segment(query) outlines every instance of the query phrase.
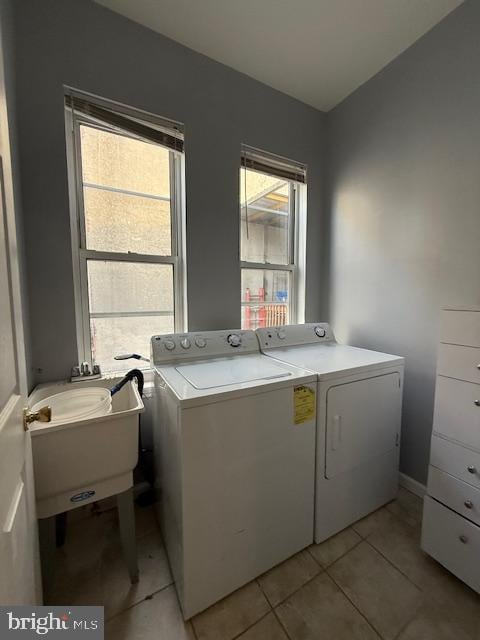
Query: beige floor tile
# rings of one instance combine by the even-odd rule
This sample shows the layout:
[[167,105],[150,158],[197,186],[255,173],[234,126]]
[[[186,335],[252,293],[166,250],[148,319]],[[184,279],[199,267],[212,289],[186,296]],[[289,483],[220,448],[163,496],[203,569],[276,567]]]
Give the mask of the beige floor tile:
[[[378,638],[377,634],[332,580],[316,564],[314,558],[323,565],[338,560],[329,569],[358,607],[389,639],[401,613],[392,613],[392,592],[400,612],[409,610],[411,585],[408,589],[403,581],[387,589],[389,571],[384,566],[385,561],[361,550],[368,545],[358,537],[366,535],[373,546],[423,591],[423,605],[401,631],[399,640],[480,640],[480,598],[419,548],[418,533],[420,523],[418,501],[407,492],[400,492],[396,502],[368,517],[350,529],[325,542],[299,554],[258,579],[272,604],[284,599],[276,610],[292,640],[350,640]],[[107,619],[106,638],[118,640],[195,640],[193,625],[183,622],[170,574],[153,509],[145,508],[136,510],[140,581],[135,587],[130,584],[120,545],[115,509],[69,519],[66,546],[57,551],[57,570],[50,604],[104,604]],[[275,616],[258,584],[253,582],[194,618],[198,640],[229,640],[240,637],[244,640],[287,640],[287,634]],[[143,600],[154,592],[153,599]]]
[[136,518],[136,535],[138,539],[153,532],[159,533],[159,528],[154,510],[152,506],[146,507],[138,507],[135,512]]
[[273,613],[269,613],[263,618],[244,633],[238,637],[238,640],[289,640],[280,624]]
[[[157,521],[153,506],[137,507],[135,509],[135,514],[136,536],[137,540],[150,533],[155,532],[159,533],[160,530]],[[113,532],[115,536],[118,526],[118,513],[114,502],[114,506],[110,509],[102,512],[101,517],[110,519],[113,524]]]
[[404,526],[399,520],[393,520],[387,525],[374,531],[368,538],[368,542],[372,545],[415,584],[420,588],[429,599],[437,602],[451,612],[452,619],[457,621],[471,636],[477,628],[480,617],[480,601],[477,595],[462,582],[445,569],[438,563],[421,550],[419,542],[408,527]]
[[274,607],[319,573],[321,569],[312,557],[307,551],[302,551],[269,571],[258,578],[258,582],[272,607]]
[[328,573],[342,589],[348,597],[385,640],[393,640],[409,620],[413,617],[421,603],[422,595],[421,591],[406,578],[366,542],[362,542],[328,569]]
[[105,626],[105,640],[195,640],[190,622],[185,623],[182,617],[174,587],[170,586],[158,593],[151,599],[143,601],[111,619]]
[[352,527],[362,538],[366,538],[376,530],[387,526],[396,517],[385,507],[382,508],[370,514],[369,515],[353,524]]
[[116,535],[110,534],[108,543],[103,546],[100,565],[94,572],[88,572],[83,569],[57,577],[48,602],[52,604],[63,604],[82,605],[95,604],[104,606],[106,619],[141,601],[147,596],[169,585],[172,581],[166,555],[158,533],[154,532],[143,537],[138,544],[139,582],[133,586],[130,582],[117,531]]
[[418,612],[400,635],[397,640],[477,640],[480,636],[467,634],[463,628],[452,617],[449,611],[444,607],[434,604],[426,604],[420,608]]
[[216,604],[193,618],[192,623],[198,640],[230,640],[246,630],[268,613],[270,607],[257,582],[251,582]]
[[392,502],[386,507],[390,513],[402,522],[406,526],[410,527],[413,531],[419,540],[420,539],[421,529],[421,520],[420,520],[405,512],[399,504],[395,502]]
[[327,567],[354,547],[363,539],[350,527],[333,536],[324,542],[319,544],[315,544],[309,547],[309,551],[322,567]]
[[399,489],[397,498],[385,506],[389,511],[401,519],[406,523],[414,527],[420,526],[422,518],[423,508],[423,500],[419,497],[401,487]]
[[276,612],[287,632],[291,640],[369,640],[378,639],[377,634],[326,573],[322,573],[300,589],[287,600],[276,608]]
[[137,543],[139,572],[139,582],[133,586],[130,582],[119,540],[106,549],[103,559],[101,576],[102,590],[106,618],[141,600],[146,596],[159,590],[172,583],[172,579],[165,550],[163,546],[158,532],[152,532],[142,537]]
[[[64,546],[56,550],[54,565],[48,578],[50,584],[48,591],[44,594],[48,604],[74,604],[73,598],[69,603],[68,597],[74,598],[74,593],[88,583],[92,577],[99,575],[102,564],[102,556],[110,534],[115,527],[115,521],[110,514],[101,514],[73,520],[68,520],[66,541]],[[94,604],[92,601],[87,604]]]

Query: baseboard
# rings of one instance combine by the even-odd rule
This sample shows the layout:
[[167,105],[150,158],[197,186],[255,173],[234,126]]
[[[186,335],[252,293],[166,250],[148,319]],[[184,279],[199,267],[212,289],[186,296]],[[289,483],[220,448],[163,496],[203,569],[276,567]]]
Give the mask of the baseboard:
[[400,473],[399,484],[404,488],[418,496],[423,498],[426,493],[426,486],[417,481],[406,474]]

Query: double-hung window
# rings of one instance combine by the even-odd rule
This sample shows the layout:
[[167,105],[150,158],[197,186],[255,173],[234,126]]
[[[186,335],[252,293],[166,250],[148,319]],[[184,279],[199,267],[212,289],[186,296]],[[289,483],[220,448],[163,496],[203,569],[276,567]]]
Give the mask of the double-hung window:
[[184,330],[183,305],[184,294],[182,237],[183,203],[183,134],[181,125],[106,102],[71,93],[66,96],[67,145],[69,160],[78,344],[80,360],[98,364],[107,372],[125,369],[125,362],[114,360],[114,356],[124,353],[139,353],[148,357],[150,337],[155,334]]
[[243,329],[252,329],[273,325],[283,325],[302,321],[304,289],[303,282],[303,269],[306,192],[306,166],[248,147],[242,146],[240,177],[240,248],[241,270],[241,321]]

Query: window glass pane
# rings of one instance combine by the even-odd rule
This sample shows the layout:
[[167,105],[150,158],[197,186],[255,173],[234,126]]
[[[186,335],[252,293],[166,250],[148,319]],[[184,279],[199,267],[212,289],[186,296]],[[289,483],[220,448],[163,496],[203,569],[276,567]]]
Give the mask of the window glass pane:
[[241,260],[261,263],[288,264],[290,259],[289,252],[289,240],[291,224],[290,217],[290,186],[289,182],[250,170],[241,169],[240,174]]
[[126,136],[101,130],[93,127],[80,125],[83,182],[153,195],[170,197],[169,150],[158,145],[130,138]]
[[111,317],[91,318],[92,356],[93,363],[100,364],[103,372],[124,371],[133,368],[148,368],[148,363],[134,360],[114,361],[114,355],[124,353],[138,353],[150,358],[150,339],[152,335],[163,333],[174,333],[174,319],[173,314],[159,316]]
[[93,362],[101,365],[104,370],[125,369],[125,363],[118,365],[113,359],[114,355],[127,352],[137,352],[148,357],[150,346],[149,341],[151,336],[157,333],[172,332],[174,328],[173,265],[106,261],[87,261],[88,275],[89,305],[91,328]]
[[89,309],[91,314],[97,313],[140,312],[152,312],[173,313],[173,265],[161,264],[121,262],[109,261],[88,261],[88,266]]
[[242,329],[254,329],[267,326],[289,324],[289,309],[291,286],[290,281],[291,275],[290,271],[260,269],[242,269],[242,298]]
[[140,197],[89,187],[84,187],[84,200],[86,239],[87,249],[103,251],[128,252],[161,255],[171,255],[171,225],[170,202],[166,201]]

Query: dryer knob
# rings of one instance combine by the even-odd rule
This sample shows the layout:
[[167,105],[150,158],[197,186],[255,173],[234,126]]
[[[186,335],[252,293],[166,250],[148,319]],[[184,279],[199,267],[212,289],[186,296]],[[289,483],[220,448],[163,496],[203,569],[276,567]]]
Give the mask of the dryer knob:
[[284,340],[286,337],[286,333],[284,329],[279,329],[277,332],[277,336],[280,340]]
[[206,340],[202,337],[196,337],[195,340],[195,345],[200,348],[204,348],[206,345]]
[[228,335],[227,340],[228,344],[233,347],[239,347],[241,344],[241,337],[237,334],[232,334]]
[[166,350],[172,351],[174,348],[175,350],[175,342],[172,340],[165,340],[164,345]]
[[325,329],[322,327],[318,326],[316,327],[315,327],[314,331],[317,336],[321,338],[325,337],[326,333]]
[[191,345],[191,344],[190,340],[186,337],[182,339],[180,343],[182,348],[185,349],[189,349]]

